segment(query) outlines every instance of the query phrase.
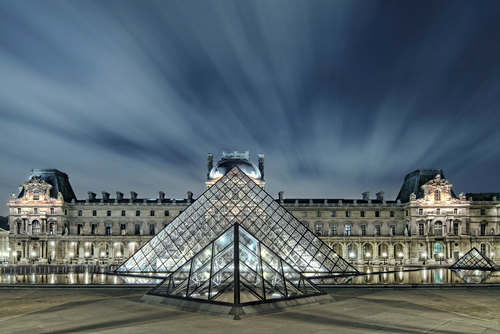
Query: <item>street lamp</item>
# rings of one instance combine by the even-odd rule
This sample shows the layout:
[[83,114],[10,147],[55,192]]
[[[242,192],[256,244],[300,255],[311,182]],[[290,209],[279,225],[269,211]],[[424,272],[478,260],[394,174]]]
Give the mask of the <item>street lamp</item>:
[[440,254],[439,252],[440,264],[441,265],[442,265],[443,255],[442,251]]
[[355,257],[355,254],[356,253],[352,252],[350,253],[351,263],[352,265]]
[[402,265],[403,253],[400,253],[398,254],[400,258],[400,265]]
[[385,253],[382,254],[384,262],[384,266],[385,266],[387,257],[387,253],[383,252]]
[[371,254],[370,253],[366,253],[367,261],[367,265],[369,265],[370,258]]
[[425,251],[423,254],[422,252],[423,261],[423,265],[425,265],[427,256],[427,254]]

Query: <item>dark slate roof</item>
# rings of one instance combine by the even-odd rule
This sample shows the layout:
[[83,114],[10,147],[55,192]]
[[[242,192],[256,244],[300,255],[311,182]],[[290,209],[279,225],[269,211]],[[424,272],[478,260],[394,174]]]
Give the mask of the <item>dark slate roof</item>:
[[10,229],[9,222],[9,217],[7,216],[5,217],[0,217],[0,228],[5,230],[9,230]]
[[[49,194],[51,198],[57,198],[59,192],[61,192],[63,196],[65,202],[71,202],[72,198],[76,200],[76,196],[70,184],[68,175],[56,169],[32,169],[31,174],[28,180],[34,177],[40,177],[40,179],[52,185],[52,187]],[[24,197],[24,187],[18,197],[19,198]]]
[[492,201],[493,199],[493,197],[497,197],[497,200],[500,200],[500,193],[466,193],[466,198],[472,198],[473,201]]
[[[157,204],[158,200],[157,199],[153,199],[147,198],[145,203],[153,204]],[[188,204],[188,199],[177,199],[176,198],[175,203]],[[119,204],[126,204],[130,203],[130,199],[129,198],[125,198],[123,199],[118,201]],[[134,199],[132,203],[136,204],[140,204],[144,203],[144,199],[143,198]],[[97,199],[88,200],[88,202],[89,203],[95,203],[97,204],[102,202],[100,198],[95,198]],[[110,198],[109,200],[104,200],[102,203],[108,203],[112,204],[116,203],[114,198]],[[173,199],[165,199],[160,202],[163,203],[173,203]],[[87,200],[76,200],[75,203],[86,203],[87,201]],[[192,202],[196,201],[193,198]]]
[[[417,199],[425,197],[423,192],[422,185],[435,178],[439,174],[442,179],[445,179],[444,172],[440,169],[418,169],[407,175],[406,176],[403,184],[399,193],[397,197],[403,203],[409,202],[409,198],[411,193],[415,193]],[[456,196],[451,189],[451,196],[456,199]]]
[[[296,203],[301,204],[310,204],[311,199],[297,198],[288,198],[283,200],[284,205],[292,205]],[[353,204],[355,199],[326,199],[328,204],[338,204],[339,200],[342,201],[342,204]],[[312,199],[312,204],[324,204],[325,199]],[[357,204],[361,205],[368,204],[368,200],[356,199]],[[372,204],[382,204],[383,202],[379,200],[373,199],[371,201]],[[397,201],[390,201],[386,200],[386,203],[397,203]],[[279,198],[275,201],[279,202]]]

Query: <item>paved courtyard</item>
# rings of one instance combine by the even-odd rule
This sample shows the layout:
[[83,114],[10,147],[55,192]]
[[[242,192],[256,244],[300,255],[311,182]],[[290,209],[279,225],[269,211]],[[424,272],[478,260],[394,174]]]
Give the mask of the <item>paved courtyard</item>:
[[139,288],[58,288],[1,288],[0,293],[0,333],[7,333],[161,333],[346,333],[370,333],[375,332],[398,333],[500,333],[500,289],[494,288],[406,289],[387,289],[345,288],[328,290],[336,301],[328,304],[236,321],[228,319],[179,311],[140,303],[139,298],[149,289]]

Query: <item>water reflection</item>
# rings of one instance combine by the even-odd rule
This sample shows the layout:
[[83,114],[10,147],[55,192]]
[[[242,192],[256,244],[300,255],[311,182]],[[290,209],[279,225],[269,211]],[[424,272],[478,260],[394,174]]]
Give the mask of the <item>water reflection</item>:
[[162,281],[160,279],[110,275],[98,273],[90,273],[85,273],[50,274],[34,274],[22,275],[12,274],[14,275],[6,274],[0,275],[0,284],[86,284],[90,285],[111,284],[158,284]]
[[430,269],[413,269],[391,268],[385,267],[379,271],[375,270],[364,270],[364,275],[333,277],[324,279],[314,278],[311,280],[317,284],[440,284],[489,283],[500,283],[500,271],[463,270],[451,270],[442,268]]

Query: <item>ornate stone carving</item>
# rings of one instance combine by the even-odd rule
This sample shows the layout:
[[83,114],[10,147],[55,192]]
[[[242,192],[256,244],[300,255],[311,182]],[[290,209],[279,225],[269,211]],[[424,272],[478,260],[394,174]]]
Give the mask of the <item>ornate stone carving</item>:
[[416,194],[415,193],[411,193],[410,196],[410,201],[415,201],[416,199]]
[[49,198],[49,194],[52,187],[52,185],[51,185],[37,176],[33,176],[32,178],[24,182],[23,186],[25,191],[25,195],[23,196],[27,197],[32,198],[35,192],[39,192],[40,198],[40,199],[44,198],[47,199]]

